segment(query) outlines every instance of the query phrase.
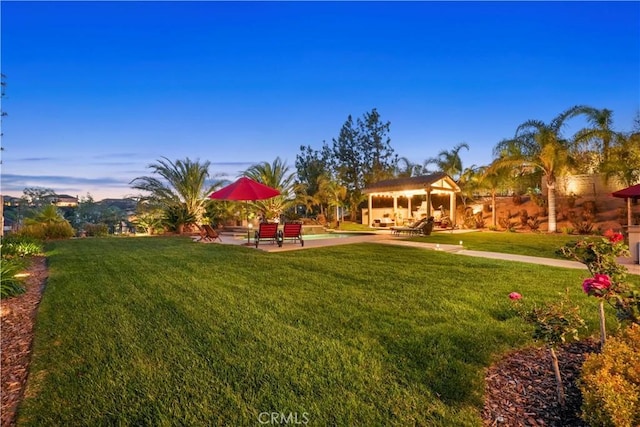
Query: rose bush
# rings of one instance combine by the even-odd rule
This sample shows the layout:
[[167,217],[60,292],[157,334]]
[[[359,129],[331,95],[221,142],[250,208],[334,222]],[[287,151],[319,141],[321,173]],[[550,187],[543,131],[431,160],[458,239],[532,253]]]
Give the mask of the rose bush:
[[591,296],[600,298],[599,309],[601,336],[601,344],[604,345],[606,338],[606,332],[604,306],[605,301],[615,309],[617,317],[621,322],[640,323],[640,295],[626,280],[628,270],[617,262],[617,257],[629,256],[629,251],[624,242],[624,235],[608,229],[599,239],[588,238],[566,245],[559,250],[565,257],[570,258],[585,264],[593,277],[585,279],[582,284],[584,292]]

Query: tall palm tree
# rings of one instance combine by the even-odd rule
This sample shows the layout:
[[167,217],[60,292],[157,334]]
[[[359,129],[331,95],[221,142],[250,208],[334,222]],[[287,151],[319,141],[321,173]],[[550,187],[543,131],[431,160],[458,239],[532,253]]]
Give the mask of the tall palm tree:
[[573,159],[570,155],[570,142],[563,137],[562,129],[567,119],[576,115],[578,111],[586,107],[576,106],[563,112],[548,123],[537,120],[529,120],[519,125],[514,138],[500,141],[494,149],[494,154],[497,158],[495,163],[501,167],[524,168],[531,168],[541,170],[547,185],[548,221],[548,232],[557,232],[555,188],[557,177],[562,175],[573,163]]
[[435,164],[438,170],[447,174],[453,178],[456,182],[460,179],[460,175],[463,171],[462,160],[459,154],[462,148],[469,150],[469,144],[462,142],[454,147],[450,150],[443,150],[435,157],[427,159],[424,164],[425,168],[430,164]]
[[148,166],[156,176],[146,176],[138,177],[131,181],[132,188],[147,192],[145,196],[141,197],[141,202],[151,202],[162,207],[166,215],[172,219],[177,230],[181,232],[184,226],[200,221],[204,212],[205,204],[209,202],[208,195],[221,185],[221,181],[208,182],[210,161],[201,163],[197,160],[193,161],[188,158],[174,162],[163,156],[160,160]]
[[277,218],[289,207],[295,203],[294,186],[294,181],[295,175],[290,172],[290,167],[278,157],[272,163],[264,162],[253,165],[246,170],[243,175],[268,186],[278,189],[282,194],[270,199],[253,202],[253,206],[259,210],[268,218]]

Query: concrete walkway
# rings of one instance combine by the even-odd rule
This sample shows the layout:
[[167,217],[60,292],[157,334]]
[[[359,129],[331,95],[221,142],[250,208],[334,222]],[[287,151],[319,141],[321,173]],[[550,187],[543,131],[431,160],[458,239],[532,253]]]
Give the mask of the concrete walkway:
[[[299,243],[285,242],[281,248],[275,244],[264,242],[260,243],[258,248],[267,252],[280,252],[358,243],[372,243],[420,248],[421,249],[442,251],[458,255],[470,256],[509,261],[538,264],[564,268],[582,269],[586,271],[585,265],[575,261],[502,253],[469,250],[460,245],[441,244],[426,242],[419,242],[403,240],[403,237],[393,235],[387,230],[382,230],[371,234],[352,233],[355,235],[349,237],[318,239],[305,239],[303,248]],[[246,235],[236,235],[222,234],[223,244],[246,245],[247,241]],[[640,274],[640,265],[632,263],[630,258],[621,258],[617,261],[626,266],[630,274]],[[467,230],[461,230],[457,233],[463,233]],[[247,247],[254,247],[253,244]]]

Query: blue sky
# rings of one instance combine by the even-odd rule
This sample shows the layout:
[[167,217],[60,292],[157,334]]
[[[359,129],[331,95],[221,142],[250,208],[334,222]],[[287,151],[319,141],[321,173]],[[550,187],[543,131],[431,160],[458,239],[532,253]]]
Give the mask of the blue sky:
[[[614,110],[614,128],[629,131],[640,106],[640,2],[66,2],[1,2],[1,66],[7,85],[2,108],[8,115],[3,121],[2,194],[19,195],[26,186],[51,187],[59,193],[84,196],[88,192],[97,199],[135,195],[128,183],[135,177],[149,174],[148,165],[163,156],[172,160],[188,158],[212,162],[211,173],[220,173],[232,180],[253,163],[283,158],[293,169],[301,144],[319,148],[336,137],[348,114],[359,117],[374,107],[391,126],[391,144],[397,154],[417,163],[465,141],[471,150],[461,152],[465,167],[490,163],[492,147],[500,140],[512,136],[517,125],[531,118],[547,122],[563,110],[579,103]],[[567,133],[577,130],[582,123],[571,122]]]

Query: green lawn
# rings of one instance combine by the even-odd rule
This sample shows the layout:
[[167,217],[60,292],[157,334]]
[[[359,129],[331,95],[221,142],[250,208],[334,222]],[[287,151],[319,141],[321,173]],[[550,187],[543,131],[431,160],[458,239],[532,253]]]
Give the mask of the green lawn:
[[430,236],[416,237],[411,237],[410,240],[430,242],[444,244],[458,244],[461,240],[465,249],[534,256],[552,258],[567,259],[555,252],[566,243],[581,239],[584,236],[557,234],[535,233],[522,233],[500,232],[483,231],[464,233],[453,233],[445,231],[433,232]]
[[188,239],[155,237],[84,239],[55,242],[48,249],[50,276],[39,310],[31,369],[25,399],[20,409],[19,425],[48,426],[75,425],[258,425],[261,412],[292,413],[313,425],[480,426],[484,369],[506,351],[529,344],[528,326],[509,314],[507,294],[514,290],[535,301],[553,300],[569,286],[574,301],[579,302],[593,332],[596,327],[596,301],[583,295],[580,285],[586,272],[452,255],[440,252],[372,244],[348,245],[271,254],[244,247],[195,244]]

